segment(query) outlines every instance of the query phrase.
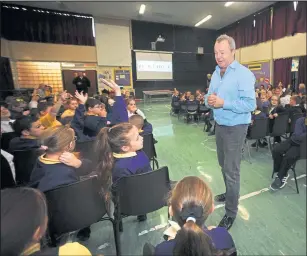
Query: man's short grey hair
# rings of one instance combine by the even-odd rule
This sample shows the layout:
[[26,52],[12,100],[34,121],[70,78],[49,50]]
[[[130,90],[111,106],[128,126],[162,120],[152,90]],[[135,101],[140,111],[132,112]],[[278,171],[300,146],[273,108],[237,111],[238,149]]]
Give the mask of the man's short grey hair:
[[229,45],[231,50],[235,50],[236,49],[235,40],[231,37],[225,34],[223,34],[219,36],[216,40],[216,42],[220,43],[220,42],[225,40],[228,41]]

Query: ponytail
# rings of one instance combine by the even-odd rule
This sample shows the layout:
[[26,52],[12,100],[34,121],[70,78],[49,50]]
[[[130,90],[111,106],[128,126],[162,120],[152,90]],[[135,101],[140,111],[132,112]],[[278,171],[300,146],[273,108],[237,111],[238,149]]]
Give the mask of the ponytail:
[[96,148],[97,162],[97,172],[101,181],[102,187],[106,195],[110,189],[112,182],[112,171],[114,159],[113,158],[112,151],[111,147],[109,143],[108,133],[111,128],[107,127],[103,127],[97,136]]
[[176,243],[173,251],[173,255],[178,256],[207,256],[215,254],[215,250],[212,242],[210,238],[195,222],[196,222],[195,218],[189,217],[186,222],[178,232],[176,236]]
[[130,144],[130,140],[127,136],[130,131],[133,127],[133,125],[129,123],[121,123],[112,127],[108,127],[102,128],[96,138],[97,141],[96,144],[97,165],[97,172],[100,178],[104,192],[104,193],[108,195],[112,184],[112,171],[114,162],[113,153],[122,153],[122,147]]

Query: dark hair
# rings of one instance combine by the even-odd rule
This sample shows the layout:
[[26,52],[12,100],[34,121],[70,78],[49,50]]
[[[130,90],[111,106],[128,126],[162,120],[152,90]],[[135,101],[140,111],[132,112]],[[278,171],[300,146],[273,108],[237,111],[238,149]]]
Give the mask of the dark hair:
[[97,136],[96,141],[96,148],[95,152],[97,153],[97,171],[101,179],[103,189],[107,194],[112,183],[112,171],[114,159],[112,153],[122,153],[122,147],[129,145],[130,141],[127,135],[133,127],[133,125],[129,123],[121,123],[112,127],[108,127],[102,128]]
[[27,116],[22,116],[15,121],[12,126],[13,130],[19,135],[21,135],[23,130],[30,130],[31,127],[34,122],[38,121],[38,117],[37,116],[29,115]]
[[85,106],[87,111],[88,110],[90,109],[88,108],[93,108],[97,105],[101,105],[102,104],[101,101],[98,100],[94,98],[91,98],[87,100]]
[[33,236],[38,228],[42,228],[41,236],[45,233],[45,223],[47,216],[47,207],[45,197],[41,192],[35,189],[23,187],[16,188],[12,188],[1,190],[1,255],[11,256],[20,255],[33,241]]
[[8,105],[6,102],[1,101],[0,104],[0,106],[2,106],[6,108],[7,110],[9,106]]
[[170,195],[169,201],[175,220],[182,228],[177,234],[175,239],[177,240],[174,250],[174,255],[196,256],[208,255],[212,255],[213,245],[202,229],[206,219],[212,211],[213,199],[212,193],[208,185],[201,179],[195,176],[190,176],[184,178],[176,184]]
[[38,102],[37,106],[38,112],[39,113],[46,111],[47,109],[47,108],[51,105],[46,102]]

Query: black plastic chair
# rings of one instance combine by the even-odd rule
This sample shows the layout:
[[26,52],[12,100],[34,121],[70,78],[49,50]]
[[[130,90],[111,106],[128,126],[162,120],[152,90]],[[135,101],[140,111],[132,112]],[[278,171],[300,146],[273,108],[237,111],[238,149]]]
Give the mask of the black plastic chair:
[[11,188],[16,186],[15,180],[14,180],[10,165],[9,164],[6,158],[1,154],[1,189],[7,188]]
[[100,221],[107,220],[112,222],[117,255],[121,255],[120,250],[119,236],[117,232],[114,220],[106,215],[107,215],[106,203],[103,195],[101,187],[96,176],[92,176],[75,183],[58,187],[45,193],[48,205],[49,219],[48,230],[53,246],[57,246],[57,241],[55,237],[82,229]]
[[90,159],[91,160],[95,160],[96,153],[95,150],[95,145],[96,141],[94,140],[88,140],[90,141],[78,142],[76,144],[75,151],[78,152],[80,152],[80,158]]
[[39,149],[32,149],[30,150],[19,150],[13,151],[15,168],[16,174],[16,183],[19,185],[25,185],[30,181],[30,177],[33,169],[41,152]]
[[151,212],[155,211],[167,205],[167,197],[171,189],[169,177],[168,167],[163,167],[159,169],[148,173],[129,176],[121,178],[112,188],[114,200],[115,207],[115,211],[114,213],[117,231],[119,231],[121,225],[121,232],[122,230],[122,218],[128,216],[133,216],[144,215]]
[[290,135],[294,132],[295,126],[296,121],[300,118],[304,116],[304,114],[302,113],[297,113],[293,115],[291,119],[290,128],[289,130],[290,134]]
[[258,140],[266,137],[268,128],[268,118],[260,118],[262,119],[258,119],[254,120],[253,124],[249,127],[249,132],[246,138],[245,143],[245,144],[247,147],[248,152],[250,161],[251,163],[250,144],[247,142],[251,140],[256,140],[256,150],[257,152],[259,147],[258,143]]
[[269,134],[269,140],[268,138],[269,144],[269,149],[272,150],[272,147],[271,138],[279,136],[284,137],[286,137],[287,129],[289,121],[289,117],[288,113],[280,113],[275,119],[274,117],[274,122],[271,133],[270,131]]
[[12,139],[16,137],[18,137],[18,135],[14,132],[10,132],[6,133],[2,133],[1,136],[1,149],[6,150],[4,151],[8,151],[9,147],[9,144]]
[[197,120],[199,120],[198,109],[199,109],[199,105],[197,104],[193,104],[189,105],[188,103],[187,107],[186,116],[187,124],[189,120],[189,119],[191,116],[196,117],[197,117]]
[[303,140],[300,145],[300,156],[296,162],[292,165],[290,169],[293,171],[295,183],[296,185],[297,194],[299,194],[299,190],[297,181],[296,170],[295,171],[297,161],[300,160],[306,160],[307,158],[307,154],[306,149],[307,145],[306,140],[307,142],[307,138],[306,135],[303,139]]
[[143,247],[143,256],[154,256],[155,254],[155,247],[150,243],[146,242]]
[[174,102],[173,101],[172,106],[170,113],[171,115],[174,114],[178,114],[180,110],[180,102]]
[[143,135],[143,150],[149,159],[151,162],[152,160],[152,169],[159,168],[159,166],[158,162],[156,158],[157,158],[157,154],[156,153],[154,141],[153,134],[147,134]]
[[187,105],[184,103],[180,103],[180,111],[178,113],[178,121],[180,117],[180,116],[185,115],[187,112]]

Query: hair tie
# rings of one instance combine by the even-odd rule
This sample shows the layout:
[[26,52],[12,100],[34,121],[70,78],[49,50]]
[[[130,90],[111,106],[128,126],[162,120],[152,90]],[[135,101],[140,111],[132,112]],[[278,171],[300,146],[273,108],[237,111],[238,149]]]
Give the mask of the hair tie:
[[186,222],[190,221],[190,220],[194,222],[195,223],[196,223],[196,219],[193,217],[188,217],[186,220]]

